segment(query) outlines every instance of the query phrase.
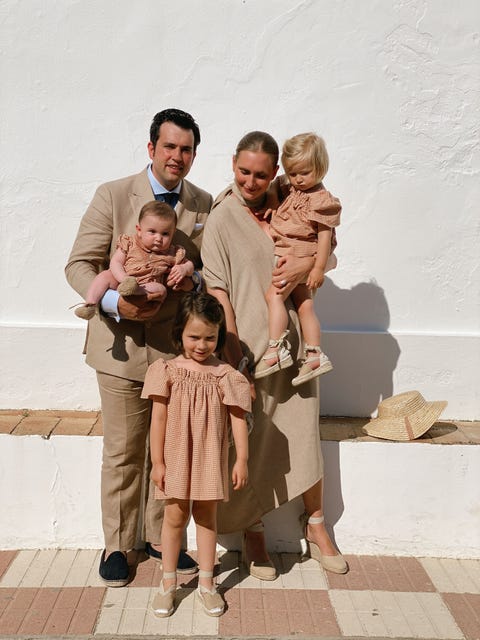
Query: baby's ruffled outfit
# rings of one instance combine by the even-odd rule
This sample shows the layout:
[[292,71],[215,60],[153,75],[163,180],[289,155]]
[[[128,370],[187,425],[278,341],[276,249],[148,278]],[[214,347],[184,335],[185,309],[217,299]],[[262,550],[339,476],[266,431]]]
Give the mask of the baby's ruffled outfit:
[[143,285],[149,282],[157,282],[163,284],[165,276],[174,265],[186,262],[186,251],[181,245],[171,245],[168,250],[161,254],[155,253],[145,248],[137,236],[129,236],[123,233],[117,240],[116,248],[122,250],[126,256],[124,267],[125,271],[129,276],[134,276],[137,280],[138,284]]
[[335,227],[340,224],[341,205],[339,199],[334,196],[323,188],[317,191],[310,193],[303,192],[290,185],[282,188],[289,191],[287,196],[272,217],[270,228],[271,234],[275,244],[275,256],[282,256],[292,254],[299,257],[314,256],[317,250],[319,224],[326,225],[332,229],[330,254],[332,254],[337,244]]
[[167,421],[164,450],[164,458],[166,467],[165,482],[165,493],[155,488],[155,498],[161,499],[170,498],[197,500],[228,500],[229,493],[228,462],[228,406],[239,407],[247,412],[251,410],[250,388],[247,379],[239,372],[226,363],[218,366],[214,373],[193,371],[176,365],[174,360],[160,359],[151,364],[147,372],[142,397],[152,399],[156,396],[168,399]]

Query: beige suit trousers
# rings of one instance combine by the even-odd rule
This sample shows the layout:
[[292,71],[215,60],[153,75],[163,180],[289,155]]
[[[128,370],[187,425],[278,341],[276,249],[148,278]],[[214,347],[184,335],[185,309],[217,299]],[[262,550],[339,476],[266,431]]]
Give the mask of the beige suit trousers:
[[[104,432],[101,483],[102,524],[107,552],[118,550],[126,551],[135,547],[139,517],[141,510],[142,495],[145,495],[146,503],[144,514],[145,540],[155,544],[160,543],[160,539],[163,516],[163,501],[153,499],[153,486],[149,479],[150,464],[146,457],[148,450],[147,440],[149,432],[151,402],[140,397],[144,382],[129,380],[100,372],[96,372],[101,399]],[[145,483],[146,491],[141,492]]]

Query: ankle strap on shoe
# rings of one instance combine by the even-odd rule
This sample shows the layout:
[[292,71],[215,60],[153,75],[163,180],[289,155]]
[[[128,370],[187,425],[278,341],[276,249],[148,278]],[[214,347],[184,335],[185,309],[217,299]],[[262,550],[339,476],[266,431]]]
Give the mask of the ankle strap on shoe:
[[308,352],[322,353],[321,348],[321,347],[317,345],[313,345],[305,344],[304,346],[304,350],[305,354]]
[[305,526],[307,524],[322,524],[324,521],[324,516],[308,516],[307,512],[303,512],[299,517],[300,522]]
[[308,523],[313,525],[316,524],[322,524],[324,521],[324,515],[317,517],[310,516],[307,521]]
[[291,345],[290,344],[286,338],[289,334],[289,330],[287,328],[281,335],[278,339],[270,339],[268,343],[268,347],[271,348],[278,348],[283,347],[289,350],[291,349]]
[[172,572],[165,572],[164,570],[162,577],[164,579],[171,579],[175,578],[176,580],[176,571]]
[[213,577],[213,571],[209,570],[210,571],[206,570],[199,569],[198,576],[200,578],[209,578]]

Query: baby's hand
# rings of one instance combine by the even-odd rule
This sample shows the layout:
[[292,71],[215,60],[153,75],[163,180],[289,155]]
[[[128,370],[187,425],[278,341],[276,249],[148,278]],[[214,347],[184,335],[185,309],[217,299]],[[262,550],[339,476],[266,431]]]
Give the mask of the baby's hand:
[[234,490],[238,490],[246,486],[248,479],[248,469],[247,462],[242,460],[237,460],[233,466],[232,475],[232,481]]
[[193,272],[193,266],[191,262],[186,262],[186,263],[175,265],[171,268],[170,273],[168,279],[168,285],[175,289],[181,284],[185,277],[191,276]]
[[323,285],[324,279],[324,270],[319,267],[314,267],[310,272],[308,276],[306,284],[310,290],[314,290],[318,288]]

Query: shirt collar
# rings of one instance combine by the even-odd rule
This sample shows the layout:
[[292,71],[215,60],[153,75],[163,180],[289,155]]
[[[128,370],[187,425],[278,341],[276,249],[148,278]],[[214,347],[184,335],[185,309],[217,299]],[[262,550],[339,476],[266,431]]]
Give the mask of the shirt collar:
[[167,190],[154,176],[151,168],[152,165],[150,164],[147,169],[147,173],[150,184],[154,195],[158,194],[169,193],[175,193],[180,194],[181,189],[182,185],[182,181],[180,181],[178,185],[171,191]]

